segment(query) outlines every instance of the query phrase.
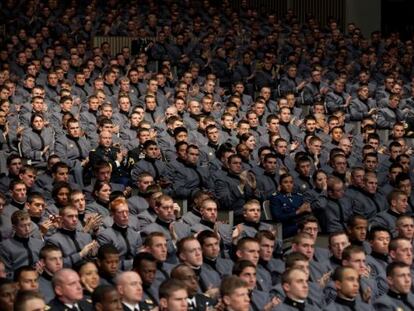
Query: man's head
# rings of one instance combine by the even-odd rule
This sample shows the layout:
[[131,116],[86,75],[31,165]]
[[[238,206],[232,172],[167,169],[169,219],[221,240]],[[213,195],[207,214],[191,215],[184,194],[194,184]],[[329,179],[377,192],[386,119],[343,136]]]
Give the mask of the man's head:
[[62,252],[60,248],[54,245],[50,244],[46,244],[40,251],[39,256],[40,261],[44,267],[44,272],[45,270],[48,274],[53,275],[57,272],[61,270],[63,267],[63,257]]
[[171,272],[171,278],[174,279],[178,280],[182,282],[186,285],[189,297],[192,297],[197,293],[199,289],[198,278],[193,269],[187,265],[185,264],[178,264]]
[[388,265],[386,271],[388,287],[394,292],[398,294],[402,294],[404,295],[410,293],[412,284],[412,277],[411,273],[410,266],[402,262],[393,262]]
[[12,214],[11,219],[12,225],[16,236],[22,238],[29,238],[31,234],[32,230],[32,222],[30,218],[30,216],[28,212],[23,210],[18,210]]
[[257,200],[252,199],[246,202],[243,207],[243,216],[246,222],[252,222],[256,223],[260,222],[261,212],[260,202]]
[[203,257],[210,259],[215,259],[219,256],[220,252],[220,243],[219,238],[215,232],[209,230],[205,230],[198,233],[197,238],[201,246],[203,254]]
[[116,288],[110,285],[101,285],[96,288],[92,294],[92,303],[94,307],[94,310],[99,311],[122,311],[123,309],[121,301],[121,297],[119,293]]
[[339,267],[335,269],[335,270],[332,276],[333,281],[335,282],[335,286],[337,293],[340,298],[344,298],[349,300],[353,300],[358,295],[359,291],[359,275],[358,271],[351,267]]
[[121,296],[122,301],[128,303],[132,305],[138,304],[142,300],[143,294],[142,281],[140,276],[137,272],[133,271],[128,271],[120,274],[116,279],[116,286],[118,291]]
[[134,258],[133,263],[133,271],[137,272],[140,276],[144,285],[150,285],[154,282],[157,269],[157,261],[155,257],[151,254],[146,252],[142,252],[137,254]]
[[258,240],[254,238],[246,237],[239,240],[236,247],[236,256],[238,260],[248,260],[252,262],[253,264],[257,265],[260,257],[260,245]]
[[368,221],[364,216],[360,215],[354,215],[352,216],[351,216],[347,223],[347,233],[351,241],[360,242],[361,242],[365,241],[367,234],[368,225]]
[[260,251],[260,259],[266,262],[269,262],[273,257],[273,252],[274,250],[276,237],[275,236],[271,231],[263,230],[257,233],[255,238],[259,241]]
[[362,248],[358,246],[350,245],[346,247],[342,253],[342,266],[347,267],[351,267],[355,269],[359,274],[363,274],[367,272],[366,256],[364,251],[363,248]]
[[144,242],[144,244],[146,251],[150,253],[156,258],[158,262],[162,262],[166,261],[168,255],[167,242],[166,238],[164,234],[160,232],[151,232],[146,238]]
[[39,285],[38,278],[39,276],[37,272],[33,267],[29,266],[23,266],[14,271],[14,280],[19,290],[26,291],[36,291],[39,289]]
[[111,213],[114,223],[118,225],[119,226],[124,228],[128,226],[129,218],[129,212],[128,203],[126,199],[122,197],[119,197],[110,203],[110,209]]
[[111,244],[107,244],[101,246],[98,251],[97,258],[97,265],[100,273],[113,277],[117,274],[120,261],[120,256],[119,252],[117,248]]
[[406,193],[402,191],[398,190],[393,190],[387,197],[389,205],[391,210],[399,214],[405,214],[407,210],[408,206],[408,198]]
[[203,259],[201,246],[199,242],[196,238],[192,237],[186,237],[178,241],[177,246],[177,255],[180,260],[191,267],[196,268],[200,267],[203,263]]
[[390,241],[389,246],[389,256],[393,262],[402,262],[406,264],[411,266],[413,262],[413,248],[410,240],[403,238],[395,238]]
[[302,301],[307,299],[309,290],[308,281],[308,275],[303,271],[299,269],[293,268],[285,271],[282,275],[282,287],[287,297],[293,300],[298,301]]
[[292,245],[292,251],[300,252],[306,256],[307,256],[308,260],[310,260],[313,258],[314,252],[315,241],[311,235],[307,233],[303,232],[298,234],[293,238]]
[[[19,291],[16,296],[14,304],[14,311],[42,311],[46,309],[46,304],[42,295],[42,294],[36,291]],[[4,306],[4,304],[0,305]]]
[[405,239],[413,240],[414,234],[414,220],[412,216],[407,215],[403,215],[398,218],[396,222],[396,228],[398,235],[398,237],[407,238]]
[[159,292],[159,297],[160,301],[159,304],[160,310],[165,311],[187,311],[188,307],[187,301],[188,295],[187,286],[180,281],[174,279],[170,279],[165,281],[160,285]]
[[329,248],[333,256],[337,259],[342,259],[342,254],[345,248],[350,245],[348,237],[345,232],[334,232],[336,233],[331,233],[329,237]]
[[380,227],[372,227],[369,232],[368,239],[372,249],[372,251],[381,254],[388,254],[391,235],[388,229]]
[[256,288],[257,277],[256,276],[256,266],[251,262],[247,260],[238,260],[233,267],[233,269],[232,274],[237,276],[241,279],[246,282],[249,288],[249,290],[252,290]]
[[53,278],[52,283],[56,296],[61,302],[66,303],[72,304],[76,303],[81,300],[82,300],[83,296],[83,291],[78,274],[74,271],[70,269],[65,268],[55,273]]
[[155,211],[159,219],[165,222],[171,222],[175,220],[174,207],[174,202],[172,198],[170,196],[166,195],[162,195],[156,199],[155,204]]
[[220,289],[222,300],[226,308],[230,310],[237,311],[248,311],[250,307],[249,286],[245,281],[240,278],[236,276],[229,276],[224,278],[221,284]]
[[208,199],[201,202],[200,207],[201,218],[204,220],[214,223],[217,221],[217,204],[215,200],[211,199]]

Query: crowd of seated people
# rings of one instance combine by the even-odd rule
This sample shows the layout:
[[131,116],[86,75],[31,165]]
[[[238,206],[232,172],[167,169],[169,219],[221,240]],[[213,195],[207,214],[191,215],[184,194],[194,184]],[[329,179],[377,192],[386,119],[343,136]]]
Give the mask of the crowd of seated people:
[[[352,22],[341,29],[339,21],[331,18],[325,25],[309,14],[303,22],[290,9],[280,19],[276,13],[258,11],[242,1],[237,9],[227,1],[41,1],[9,0],[0,2],[0,14],[6,35],[0,39],[0,309],[5,311],[72,310],[162,310],[274,311],[297,310],[414,310],[413,259],[414,219],[414,162],[412,158],[414,139],[414,42],[395,33],[383,34],[378,30],[367,36]],[[114,54],[111,43],[117,36],[130,37],[134,42]],[[110,40],[94,46],[95,36],[112,36]]]

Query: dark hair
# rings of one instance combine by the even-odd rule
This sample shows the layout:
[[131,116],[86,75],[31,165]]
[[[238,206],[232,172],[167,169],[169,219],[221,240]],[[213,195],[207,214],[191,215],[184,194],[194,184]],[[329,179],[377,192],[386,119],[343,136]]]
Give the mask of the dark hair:
[[120,253],[119,251],[114,245],[110,244],[106,244],[101,246],[100,246],[98,250],[97,255],[98,260],[104,260],[106,257],[106,255],[119,255]]
[[158,262],[157,261],[157,260],[151,253],[147,252],[141,252],[136,255],[133,260],[133,266],[132,270],[138,270],[141,265],[142,261]]
[[110,285],[99,285],[93,292],[91,297],[93,306],[95,307],[97,303],[102,303],[106,294],[113,291],[117,291],[115,287]]

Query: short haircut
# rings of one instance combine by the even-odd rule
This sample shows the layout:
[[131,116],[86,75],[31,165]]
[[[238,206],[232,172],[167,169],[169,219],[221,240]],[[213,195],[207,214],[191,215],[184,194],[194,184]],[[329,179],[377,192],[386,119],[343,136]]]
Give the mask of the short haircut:
[[221,297],[228,296],[234,293],[234,291],[240,288],[248,288],[248,284],[237,276],[227,276],[222,280],[220,288]]
[[187,288],[185,284],[181,281],[174,279],[169,279],[161,283],[161,284],[159,288],[159,298],[162,299],[162,298],[167,299],[175,292],[181,290],[186,290],[187,292]]
[[342,256],[342,260],[350,260],[351,256],[355,254],[364,253],[365,255],[365,252],[363,248],[359,246],[355,245],[348,245],[343,251]]
[[386,269],[386,273],[387,277],[393,277],[394,272],[396,269],[403,268],[407,268],[411,269],[409,268],[411,267],[406,264],[401,262],[393,262],[389,264],[388,265]]
[[255,269],[255,270],[257,269],[256,267],[251,261],[247,260],[239,260],[234,264],[232,272],[233,275],[240,276],[241,273],[243,273],[244,269],[248,268],[246,267],[251,267]]
[[198,240],[201,246],[203,246],[206,239],[210,238],[219,239],[219,236],[213,231],[209,230],[205,230],[200,232],[199,232],[197,236],[197,240]]
[[300,272],[304,273],[303,270],[301,270],[296,268],[292,268],[284,271],[282,275],[282,279],[281,283],[284,284],[290,284],[290,283],[292,279],[292,274],[296,272]]
[[241,239],[237,242],[236,249],[239,250],[244,249],[246,245],[246,244],[251,243],[255,243],[259,244],[259,241],[255,238],[249,237],[245,237]]
[[286,269],[288,269],[293,268],[296,262],[299,261],[309,261],[308,257],[302,253],[298,252],[292,252],[288,254],[285,259],[285,265]]
[[188,242],[193,241],[199,241],[193,236],[188,236],[183,238],[178,241],[176,247],[177,249],[176,254],[178,258],[182,252],[183,253],[185,248],[185,244]]
[[16,226],[17,225],[22,221],[28,219],[30,219],[30,214],[25,210],[18,210],[13,213],[11,217],[11,221],[12,225]]
[[275,235],[270,231],[268,230],[260,230],[260,231],[256,233],[255,237],[259,242],[259,243],[265,238],[272,241],[275,241],[276,239]]
[[106,244],[101,246],[100,246],[98,250],[97,255],[98,260],[104,260],[106,257],[106,255],[114,254],[115,255],[119,255],[120,253],[119,251],[114,245],[110,244]]
[[50,252],[57,251],[62,252],[60,248],[60,247],[57,246],[52,244],[45,244],[41,249],[39,253],[39,259],[46,259],[46,258]]
[[391,238],[392,236],[392,235],[390,231],[387,228],[379,226],[373,226],[375,227],[371,227],[368,233],[367,240],[369,241],[373,241],[375,239],[376,235],[376,233],[381,232],[387,232]]
[[39,299],[44,300],[44,298],[40,292],[26,290],[28,291],[18,291],[15,298],[14,303],[14,311],[26,311],[27,309],[26,303],[34,299]]
[[352,270],[357,271],[354,268],[350,267],[344,267],[340,266],[336,268],[333,273],[332,276],[333,281],[337,281],[342,282],[344,277],[344,273],[348,270]]
[[15,270],[13,278],[15,282],[18,282],[20,279],[21,275],[25,272],[35,272],[37,275],[37,273],[36,269],[31,266],[25,265],[27,266],[22,266]]
[[157,231],[156,232],[152,232],[147,235],[145,239],[143,244],[148,247],[152,246],[153,240],[154,238],[159,237],[166,239],[166,237],[164,233]]
[[117,291],[115,287],[110,285],[99,285],[93,292],[91,297],[93,306],[96,306],[97,303],[102,303],[106,294],[113,291]]
[[151,253],[147,252],[140,252],[134,257],[133,262],[133,269],[131,269],[135,271],[138,270],[141,265],[142,262],[144,261],[157,262],[157,260]]
[[392,239],[389,244],[389,252],[394,251],[395,251],[399,248],[401,240],[402,241],[406,241],[410,243],[411,243],[411,241],[405,238],[399,237]]

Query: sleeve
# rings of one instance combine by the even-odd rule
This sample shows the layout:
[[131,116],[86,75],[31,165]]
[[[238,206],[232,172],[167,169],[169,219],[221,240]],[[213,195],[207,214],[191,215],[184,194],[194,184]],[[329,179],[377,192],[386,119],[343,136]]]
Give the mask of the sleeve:
[[393,125],[392,122],[388,121],[385,116],[385,112],[382,110],[381,109],[378,113],[377,124],[380,129],[391,129]]
[[343,225],[340,221],[339,212],[337,208],[332,208],[332,206],[328,205],[325,210],[325,215],[327,230],[328,233],[336,232],[344,230],[343,229]]
[[41,151],[35,150],[34,150],[30,141],[30,137],[29,137],[28,133],[24,133],[22,137],[21,147],[23,156],[28,159],[36,160],[37,161],[41,161],[42,159]]
[[270,208],[273,218],[277,221],[282,223],[288,221],[293,220],[296,216],[296,210],[291,208],[287,209],[284,210],[282,207],[283,205],[281,201],[278,197],[272,197],[270,200]]

